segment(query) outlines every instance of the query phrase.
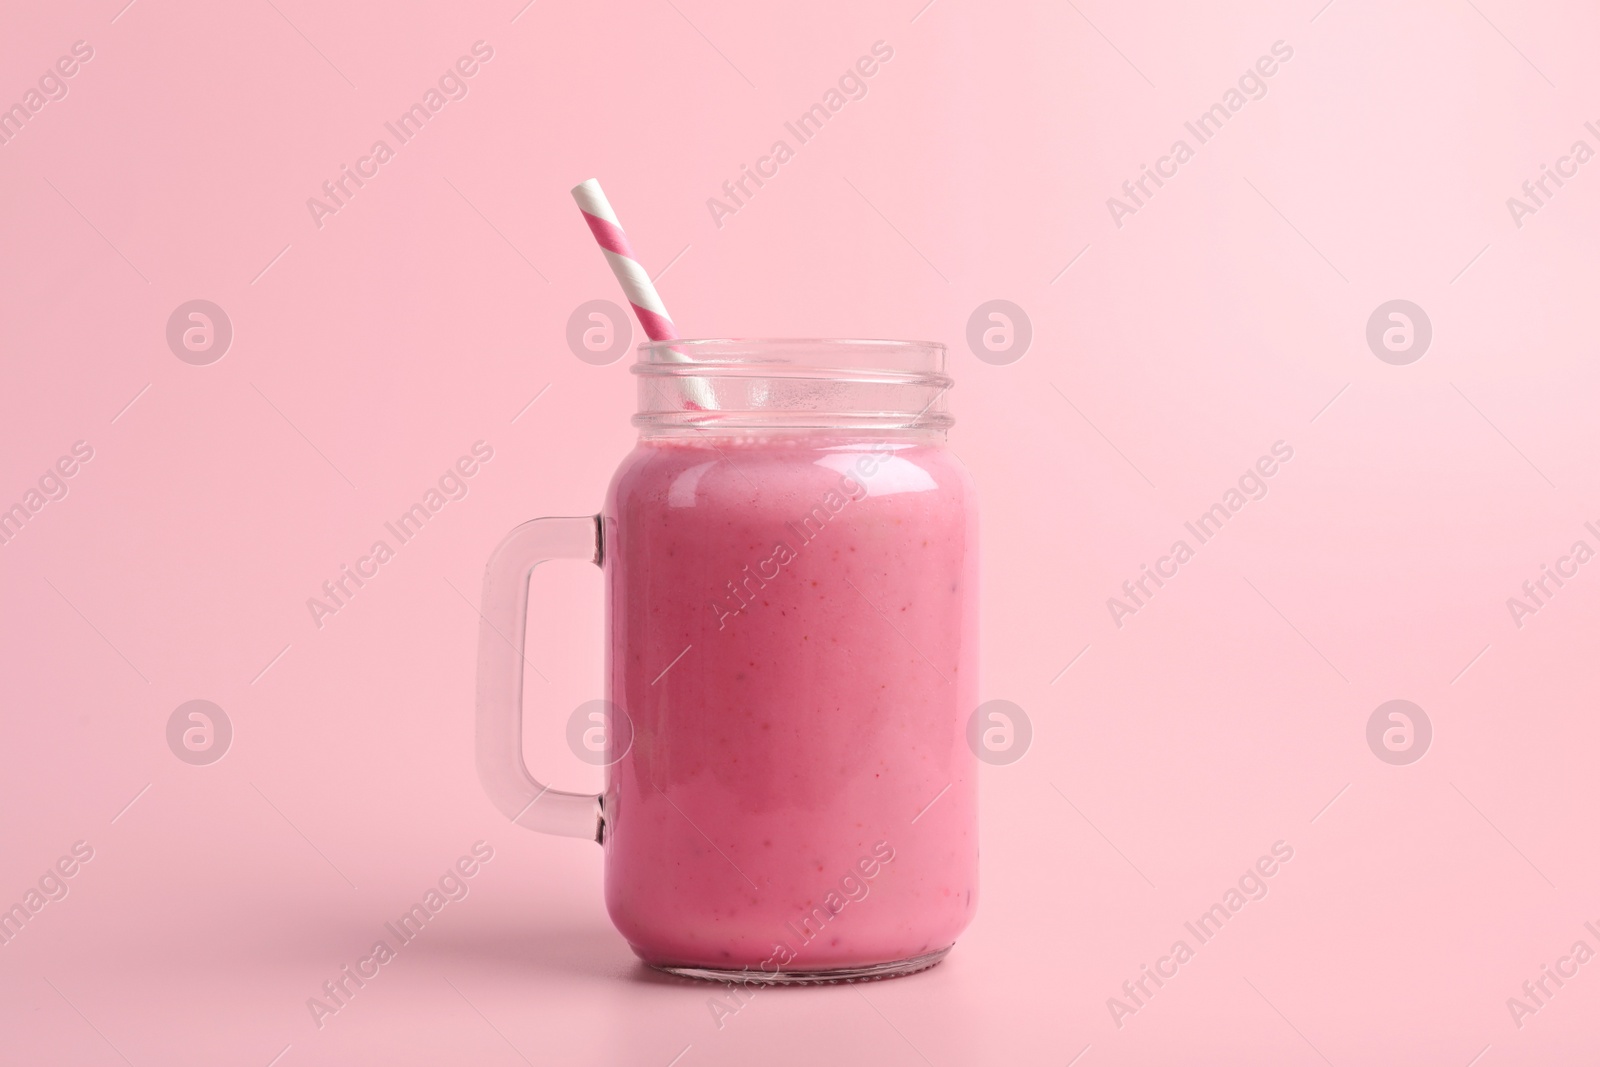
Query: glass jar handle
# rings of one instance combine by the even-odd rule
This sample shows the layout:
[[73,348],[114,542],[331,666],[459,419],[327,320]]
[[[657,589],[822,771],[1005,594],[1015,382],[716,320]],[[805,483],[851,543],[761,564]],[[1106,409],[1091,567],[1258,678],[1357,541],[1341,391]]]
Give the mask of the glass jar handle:
[[601,795],[564,792],[539,783],[527,769],[522,753],[522,701],[525,659],[523,654],[531,572],[539,564],[554,559],[579,559],[602,564],[602,538],[599,516],[538,518],[516,527],[495,550],[487,565],[481,598],[476,705],[476,762],[481,783],[494,804],[516,824],[547,834],[602,840],[603,814]]

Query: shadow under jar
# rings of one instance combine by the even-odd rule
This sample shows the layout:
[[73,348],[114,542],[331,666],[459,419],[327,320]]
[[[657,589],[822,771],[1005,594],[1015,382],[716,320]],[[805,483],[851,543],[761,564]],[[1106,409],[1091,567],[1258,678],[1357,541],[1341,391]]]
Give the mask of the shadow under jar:
[[[976,764],[965,735],[977,698],[977,513],[971,479],[944,446],[949,425],[944,346],[920,342],[833,340],[677,340],[641,345],[637,365],[639,442],[617,469],[600,516],[526,522],[499,547],[486,574],[479,664],[478,763],[485,788],[508,817],[535,830],[598,839],[606,850],[605,895],[610,917],[640,958],[653,967],[695,977],[796,983],[907,974],[942,960],[975,911],[977,883]],[[520,755],[521,656],[529,571],[552,557],[590,559],[606,571],[610,767],[602,797],[551,790],[529,776]]]

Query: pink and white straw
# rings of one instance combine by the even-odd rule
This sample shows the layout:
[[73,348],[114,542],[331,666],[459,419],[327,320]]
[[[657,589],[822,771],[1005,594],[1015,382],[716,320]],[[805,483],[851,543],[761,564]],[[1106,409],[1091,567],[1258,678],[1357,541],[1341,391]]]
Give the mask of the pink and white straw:
[[672,340],[680,337],[651,279],[631,249],[628,239],[598,182],[594,179],[589,179],[574,187],[572,193],[646,334],[653,340]]

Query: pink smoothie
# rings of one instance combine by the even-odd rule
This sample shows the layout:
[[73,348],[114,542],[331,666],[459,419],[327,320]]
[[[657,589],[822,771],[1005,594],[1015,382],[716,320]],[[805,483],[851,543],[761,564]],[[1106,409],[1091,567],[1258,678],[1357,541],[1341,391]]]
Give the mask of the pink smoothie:
[[633,747],[611,770],[606,796],[606,901],[613,921],[643,960],[658,964],[793,972],[884,963],[946,949],[972,919],[977,890],[976,771],[964,727],[978,700],[976,507],[969,478],[954,457],[929,439],[910,436],[860,439],[792,434],[645,440],[618,469],[604,512],[611,699],[632,718]]

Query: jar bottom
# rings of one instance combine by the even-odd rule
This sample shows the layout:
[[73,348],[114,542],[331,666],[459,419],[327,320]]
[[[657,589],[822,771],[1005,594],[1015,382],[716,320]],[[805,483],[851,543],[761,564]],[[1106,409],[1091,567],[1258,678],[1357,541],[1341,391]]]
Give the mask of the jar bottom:
[[894,961],[854,966],[813,969],[797,968],[772,972],[761,972],[659,963],[648,963],[653,969],[682,977],[743,985],[807,985],[876,980],[906,976],[928,969],[943,961],[954,945],[933,952]]

